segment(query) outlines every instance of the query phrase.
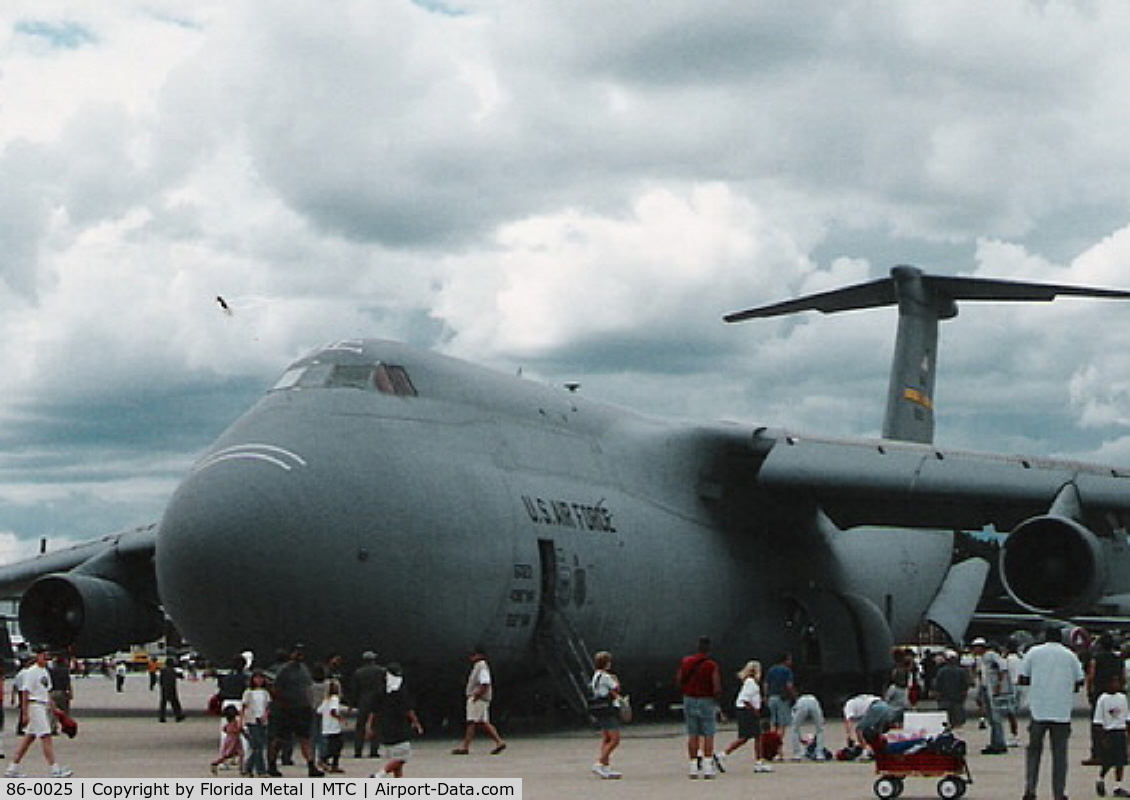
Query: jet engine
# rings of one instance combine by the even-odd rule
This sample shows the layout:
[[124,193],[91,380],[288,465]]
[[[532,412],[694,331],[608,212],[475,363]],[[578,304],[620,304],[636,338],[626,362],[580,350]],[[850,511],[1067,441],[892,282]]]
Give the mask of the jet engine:
[[140,599],[119,583],[104,577],[74,572],[47,575],[35,581],[24,594],[19,611],[20,628],[29,641],[45,644],[53,648],[72,648],[75,655],[83,657],[101,656],[139,642],[150,642],[164,634],[164,616],[157,604]]
[[999,560],[1000,573],[1005,587],[1012,599],[1030,611],[1053,616],[1073,615],[1088,609],[1100,598],[1106,585],[1106,569],[1102,545],[1097,536],[1083,525],[1069,518],[1050,514],[1031,518],[1023,522],[1009,534],[1001,548]]

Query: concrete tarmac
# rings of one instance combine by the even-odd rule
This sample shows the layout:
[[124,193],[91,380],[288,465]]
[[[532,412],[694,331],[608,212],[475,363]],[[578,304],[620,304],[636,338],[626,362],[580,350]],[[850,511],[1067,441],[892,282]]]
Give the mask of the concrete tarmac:
[[[601,780],[590,772],[600,740],[597,732],[579,731],[509,736],[505,753],[491,757],[487,740],[477,738],[469,756],[452,756],[453,739],[426,735],[413,742],[413,755],[406,768],[407,778],[523,778],[524,798],[596,798],[652,800],[685,800],[693,797],[792,800],[819,798],[871,799],[876,775],[872,764],[848,762],[810,763],[776,762],[772,773],[754,775],[749,745],[731,755],[729,771],[713,780],[689,780],[686,774],[685,744],[681,726],[673,722],[624,726],[622,744],[613,757],[613,766],[624,774],[622,780]],[[58,760],[73,769],[76,778],[208,778],[210,761],[218,752],[219,720],[203,711],[215,685],[213,681],[183,681],[180,694],[188,717],[183,723],[157,721],[158,692],[148,690],[146,675],[130,675],[122,693],[115,692],[113,679],[97,677],[76,680],[74,714],[80,726],[77,738],[55,737]],[[962,733],[972,754],[967,758],[974,781],[965,796],[975,798],[1018,798],[1023,794],[1024,747],[1012,749],[1006,755],[980,756],[989,734],[971,723]],[[1088,729],[1080,698],[1071,741],[1068,794],[1075,799],[1094,796],[1097,768],[1080,766],[1088,748]],[[378,759],[354,759],[349,741],[342,763],[346,778],[365,778],[383,763]],[[907,778],[903,798],[937,798],[936,778]],[[45,777],[48,771],[37,743],[24,759],[22,766],[30,777]],[[15,747],[14,710],[8,705],[3,744],[8,764]],[[831,718],[826,728],[830,750],[843,745],[842,723]],[[1045,750],[1039,797],[1050,798],[1050,756]],[[716,740],[721,750],[734,737],[734,726],[723,725]],[[305,777],[305,766],[282,767],[286,777]],[[221,779],[238,775],[220,771]],[[1023,719],[1021,738],[1026,741]]]

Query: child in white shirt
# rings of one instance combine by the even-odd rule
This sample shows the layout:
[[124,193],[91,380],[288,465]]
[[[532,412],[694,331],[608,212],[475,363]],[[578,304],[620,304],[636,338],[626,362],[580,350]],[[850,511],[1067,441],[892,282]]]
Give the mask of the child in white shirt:
[[1127,725],[1128,701],[1123,689],[1122,677],[1119,675],[1111,677],[1105,692],[1097,700],[1093,719],[1093,723],[1102,727],[1100,743],[1100,774],[1096,786],[1096,792],[1101,797],[1106,795],[1105,776],[1113,767],[1116,785],[1112,795],[1116,797],[1130,797],[1129,793],[1122,787],[1123,771],[1128,762],[1127,747]]
[[342,772],[340,765],[340,755],[342,751],[342,737],[340,685],[337,680],[332,679],[327,681],[325,698],[317,710],[321,718],[322,734],[326,743],[325,770],[334,773]]

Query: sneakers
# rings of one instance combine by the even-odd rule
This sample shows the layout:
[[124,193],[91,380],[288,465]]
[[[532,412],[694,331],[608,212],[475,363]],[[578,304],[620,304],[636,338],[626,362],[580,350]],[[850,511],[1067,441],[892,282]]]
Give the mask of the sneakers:
[[724,773],[727,771],[726,766],[726,757],[724,753],[720,754],[714,754],[712,757],[714,766],[719,773]]
[[698,759],[694,759],[689,762],[688,778],[693,779],[697,779],[700,774],[700,767]]
[[701,768],[701,774],[703,778],[709,780],[714,778],[716,774],[714,762],[713,758],[709,759],[704,759]]
[[621,773],[612,770],[609,766],[597,763],[591,767],[593,773],[604,779],[617,779],[621,778]]
[[1123,787],[1118,787],[1112,792],[1112,796],[1117,797],[1130,797],[1130,792],[1127,792]]
[[71,770],[59,764],[52,765],[50,776],[53,778],[63,778],[70,777],[74,774]]
[[769,765],[759,760],[754,763],[753,768],[754,773],[769,773],[773,772],[773,768]]
[[4,770],[4,778],[21,778],[26,777],[26,775],[17,764],[11,764]]

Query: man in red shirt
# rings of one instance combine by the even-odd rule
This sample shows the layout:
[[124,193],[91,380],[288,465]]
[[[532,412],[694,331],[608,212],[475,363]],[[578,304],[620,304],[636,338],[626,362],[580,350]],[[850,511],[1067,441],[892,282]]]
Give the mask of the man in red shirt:
[[721,679],[719,665],[709,655],[711,644],[709,637],[700,637],[697,652],[682,659],[675,679],[683,695],[683,705],[687,734],[687,749],[689,761],[689,777],[695,779],[701,776],[706,779],[712,779],[715,775],[715,768],[718,763],[714,754],[714,739],[718,704],[721,694]]

